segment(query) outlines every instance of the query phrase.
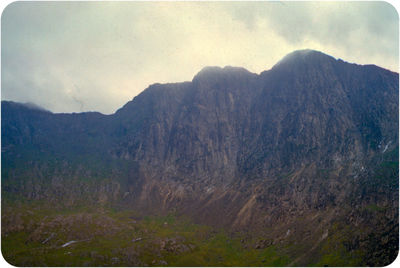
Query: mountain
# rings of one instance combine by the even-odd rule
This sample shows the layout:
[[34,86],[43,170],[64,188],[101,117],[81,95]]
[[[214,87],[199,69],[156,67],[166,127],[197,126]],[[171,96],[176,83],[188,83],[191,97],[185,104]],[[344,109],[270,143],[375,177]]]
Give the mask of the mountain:
[[[340,265],[387,265],[396,258],[398,250],[398,98],[398,74],[373,65],[350,64],[317,51],[301,50],[287,55],[271,69],[258,75],[237,67],[205,67],[190,82],[152,85],[112,115],[104,115],[99,113],[59,114],[12,102],[2,101],[2,200],[29,200],[44,201],[58,206],[71,207],[84,204],[90,206],[111,206],[137,211],[143,215],[160,215],[171,212],[188,216],[195,222],[246,235],[257,240],[256,249],[286,244],[291,261],[285,265],[335,264],[336,257],[346,262]],[[337,256],[328,251],[333,247]]]

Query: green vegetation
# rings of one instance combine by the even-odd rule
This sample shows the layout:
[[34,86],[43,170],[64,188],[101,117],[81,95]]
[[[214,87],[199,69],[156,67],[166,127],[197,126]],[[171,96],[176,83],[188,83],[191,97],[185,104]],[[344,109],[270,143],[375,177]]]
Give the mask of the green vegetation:
[[[173,215],[139,217],[134,211],[89,207],[77,207],[73,209],[53,209],[35,201],[35,205],[22,204],[11,208],[8,204],[2,213],[2,252],[5,259],[12,264],[18,266],[172,266],[283,266],[289,263],[288,257],[280,253],[276,246],[270,246],[263,249],[255,249],[245,243],[239,235],[234,235],[202,225],[195,224],[185,217]],[[69,241],[78,241],[68,245],[63,247]]]
[[[277,266],[300,265],[323,266],[358,266],[363,263],[364,253],[358,249],[356,237],[361,237],[365,230],[361,228],[355,232],[342,218],[329,227],[329,235],[325,236],[318,232],[311,240],[304,243],[294,243],[299,239],[294,237],[283,242],[268,242],[260,248],[260,241],[270,241],[260,234],[231,233],[208,226],[193,223],[189,218],[171,213],[163,216],[142,216],[136,211],[113,207],[95,206],[76,206],[72,208],[53,207],[41,201],[17,202],[3,200],[2,219],[2,252],[5,259],[10,263],[17,266],[187,266]],[[376,205],[369,205],[365,211],[372,213],[382,213],[382,209]],[[303,225],[307,219],[299,219]],[[67,245],[70,241],[76,241]]]
[[367,205],[366,208],[367,211],[376,212],[384,212],[385,210],[385,208],[377,205],[375,204],[369,204],[371,205]]
[[362,253],[358,250],[349,250],[345,245],[349,242],[348,239],[352,236],[352,232],[351,228],[347,227],[342,227],[335,223],[332,228],[333,235],[329,236],[326,241],[322,245],[320,251],[320,259],[312,266],[332,266],[336,267],[353,266],[360,266],[362,259]]

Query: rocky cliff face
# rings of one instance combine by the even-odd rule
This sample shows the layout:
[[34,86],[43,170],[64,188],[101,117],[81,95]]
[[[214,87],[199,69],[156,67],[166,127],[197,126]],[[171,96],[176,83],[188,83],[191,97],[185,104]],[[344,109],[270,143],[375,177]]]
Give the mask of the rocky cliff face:
[[[398,185],[398,74],[375,66],[350,64],[316,51],[304,50],[291,53],[269,70],[258,75],[241,68],[229,67],[208,67],[199,72],[191,82],[172,84],[154,84],[112,115],[106,116],[98,113],[56,114],[9,102],[2,102],[2,195],[22,195],[29,198],[45,199],[72,204],[80,202],[111,203],[154,211],[172,210],[188,214],[200,221],[240,230],[248,229],[261,232],[268,228],[270,243],[277,243],[283,239],[309,243],[311,250],[298,258],[293,265],[300,264],[317,250],[321,242],[335,239],[332,228],[347,227],[364,231],[355,232],[348,241],[350,250],[361,249],[370,252],[366,261],[374,264],[383,259],[375,256],[367,237],[375,231],[390,233],[389,238],[379,242],[388,250],[382,254],[393,261],[398,245]],[[372,212],[367,208],[379,208]]]

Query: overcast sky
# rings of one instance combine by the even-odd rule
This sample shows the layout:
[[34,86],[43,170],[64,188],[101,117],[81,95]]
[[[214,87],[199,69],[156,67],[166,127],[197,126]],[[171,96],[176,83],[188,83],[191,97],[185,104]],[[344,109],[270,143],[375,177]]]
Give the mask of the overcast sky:
[[1,99],[35,103],[54,112],[100,111],[107,114],[112,113],[153,83],[190,81],[204,66],[241,66],[256,74],[269,69],[284,56],[294,50],[308,48],[315,49],[346,61],[362,64],[374,64],[398,72],[398,21],[398,16],[394,7],[384,2],[146,2],[13,2],[3,12],[1,23],[2,39],[2,66]]

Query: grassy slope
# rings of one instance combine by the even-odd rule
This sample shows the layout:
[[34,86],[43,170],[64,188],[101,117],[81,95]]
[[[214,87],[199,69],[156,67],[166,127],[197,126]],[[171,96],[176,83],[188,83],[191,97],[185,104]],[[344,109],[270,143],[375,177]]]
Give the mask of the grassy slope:
[[[263,249],[254,249],[243,243],[240,237],[207,227],[191,223],[188,219],[171,215],[160,217],[155,216],[140,218],[132,211],[118,211],[114,209],[86,207],[64,210],[48,208],[44,204],[36,205],[26,205],[8,206],[3,210],[2,251],[4,258],[13,265],[22,266],[141,266],[146,265],[157,266],[283,266],[289,263],[288,257],[280,254],[274,245]],[[67,241],[79,241],[68,246],[62,247]],[[134,242],[138,238],[142,239]]]
[[[356,230],[346,224],[345,220],[338,218],[329,229],[329,235],[320,240],[305,241],[294,238],[260,248],[255,247],[261,239],[265,239],[263,235],[243,233],[230,233],[207,226],[195,224],[187,218],[171,214],[166,216],[150,216],[142,217],[134,211],[97,206],[83,206],[71,208],[55,207],[39,201],[20,202],[2,200],[2,252],[5,259],[12,264],[18,266],[289,266],[326,266],[356,266],[363,265],[364,252],[359,251],[356,245],[352,245],[349,238],[360,237],[367,231],[362,225]],[[374,204],[364,209],[367,213],[384,215],[385,209]],[[79,241],[65,247],[61,246],[70,241]],[[323,237],[324,233],[317,233],[316,237]],[[298,223],[302,225],[301,218]]]

